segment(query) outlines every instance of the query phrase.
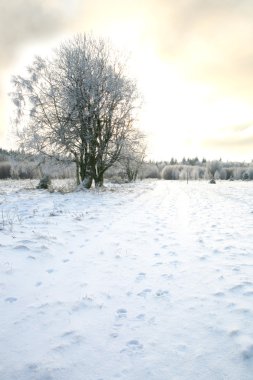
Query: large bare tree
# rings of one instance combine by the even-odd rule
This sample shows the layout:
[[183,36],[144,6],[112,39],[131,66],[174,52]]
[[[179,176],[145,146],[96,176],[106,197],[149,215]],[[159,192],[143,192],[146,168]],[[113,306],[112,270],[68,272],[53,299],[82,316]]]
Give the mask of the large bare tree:
[[27,76],[17,76],[13,77],[14,89],[12,96],[17,111],[16,120],[19,126],[18,134],[22,148],[26,151],[37,152],[47,155],[67,158],[76,162],[76,172],[77,182],[82,182],[85,187],[89,188],[94,180],[97,187],[102,185],[105,171],[119,159],[123,147],[137,136],[133,127],[139,99],[135,81],[128,78],[126,66],[108,42],[102,39],[97,39],[90,35],[83,34],[63,43],[54,52],[51,58],[36,57],[32,65],[28,67]]

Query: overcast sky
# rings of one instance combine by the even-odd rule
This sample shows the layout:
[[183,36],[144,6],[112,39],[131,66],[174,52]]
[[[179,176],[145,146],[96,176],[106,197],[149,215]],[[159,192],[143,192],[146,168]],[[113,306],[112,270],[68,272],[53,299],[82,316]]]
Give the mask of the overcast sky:
[[1,49],[0,72],[0,147],[11,147],[13,139],[9,135],[10,102],[7,96],[11,74],[22,73],[24,66],[30,62],[34,54],[49,54],[50,50],[60,41],[78,32],[92,32],[100,36],[109,37],[115,45],[131,52],[130,66],[139,83],[139,87],[144,99],[143,109],[140,115],[139,125],[149,136],[149,155],[155,159],[168,159],[173,156],[179,158],[198,155],[199,157],[244,160],[253,160],[253,0],[70,0],[0,0],[0,39]]

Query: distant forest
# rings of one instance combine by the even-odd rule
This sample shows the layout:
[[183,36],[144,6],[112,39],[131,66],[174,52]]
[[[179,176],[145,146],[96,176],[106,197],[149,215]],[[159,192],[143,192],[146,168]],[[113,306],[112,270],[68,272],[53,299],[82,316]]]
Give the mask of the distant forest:
[[[181,162],[173,158],[168,161],[162,161],[158,162],[152,161],[144,161],[138,164],[137,174],[133,179],[144,179],[148,178],[170,180],[253,180],[253,162],[249,163],[241,162],[225,162],[218,160],[209,161],[204,158],[202,159],[194,158],[182,158]],[[47,158],[36,155],[30,155],[17,151],[9,151],[0,148],[0,179],[39,179],[46,175],[52,178],[75,178],[75,164],[67,159],[60,159]],[[118,162],[106,172],[106,179],[117,183],[128,182],[132,180],[128,173],[129,169],[122,162]]]

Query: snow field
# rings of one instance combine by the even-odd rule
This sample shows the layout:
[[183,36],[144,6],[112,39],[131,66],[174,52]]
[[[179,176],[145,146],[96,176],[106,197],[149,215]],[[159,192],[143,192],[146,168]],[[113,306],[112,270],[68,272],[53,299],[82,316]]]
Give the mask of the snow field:
[[0,213],[6,222],[0,231],[0,316],[0,379],[39,380],[107,380],[118,379],[127,380],[208,379],[251,380],[253,371],[253,265],[252,238],[253,217],[252,184],[243,182],[221,182],[216,185],[200,182],[147,181],[121,186],[113,186],[102,192],[93,191],[64,194],[22,188],[26,184],[2,181],[0,185]]

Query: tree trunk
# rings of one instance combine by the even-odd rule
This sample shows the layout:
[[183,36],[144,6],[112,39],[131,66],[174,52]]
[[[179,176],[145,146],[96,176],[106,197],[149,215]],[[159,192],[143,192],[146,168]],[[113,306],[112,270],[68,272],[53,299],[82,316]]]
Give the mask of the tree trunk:
[[87,174],[83,180],[82,181],[82,186],[86,189],[90,189],[92,184],[92,176]]
[[84,179],[85,179],[86,175],[86,165],[83,159],[81,158],[79,165],[80,172],[80,176],[82,183]]
[[76,179],[77,187],[80,183],[79,168],[79,164],[76,160]]
[[95,187],[102,187],[104,183],[104,177],[103,173],[98,175],[97,175],[95,179]]

